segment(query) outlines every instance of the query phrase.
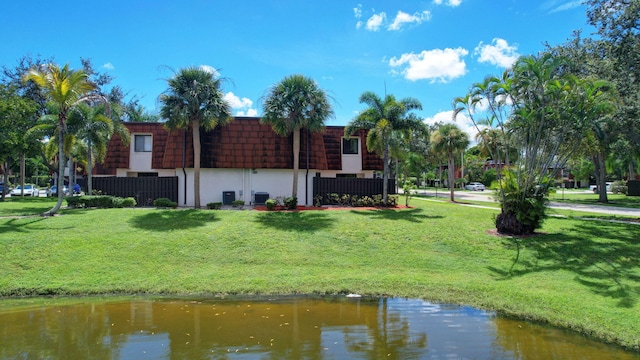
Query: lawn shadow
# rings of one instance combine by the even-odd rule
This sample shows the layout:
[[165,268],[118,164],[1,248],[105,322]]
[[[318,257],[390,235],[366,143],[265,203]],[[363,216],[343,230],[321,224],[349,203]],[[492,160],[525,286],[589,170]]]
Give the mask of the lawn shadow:
[[206,211],[191,209],[180,210],[170,209],[143,212],[139,215],[135,216],[130,220],[130,224],[134,227],[139,229],[163,232],[161,231],[180,230],[204,226],[218,220],[215,216],[215,212],[211,211]]
[[322,229],[328,228],[332,226],[332,220],[325,212],[319,211],[304,211],[278,212],[260,212],[256,217],[255,221],[263,226],[279,230],[301,232],[315,232]]
[[576,275],[576,281],[590,289],[594,294],[618,299],[618,307],[632,308],[638,302],[640,295],[640,238],[632,235],[638,225],[616,224],[608,224],[586,220],[579,223],[579,229],[572,235],[561,233],[541,235],[527,238],[507,237],[503,238],[503,245],[515,251],[514,259],[509,269],[502,269],[495,267],[488,268],[503,279],[539,272],[561,270],[570,271]]
[[0,221],[0,234],[20,232],[23,233],[27,233],[30,231],[24,228],[24,227],[35,224],[46,219],[46,218],[39,216],[31,216],[27,217],[22,217],[3,219],[4,221]]
[[444,218],[439,215],[430,215],[422,214],[423,210],[422,208],[412,208],[414,209],[400,210],[383,209],[369,210],[350,210],[350,213],[360,215],[387,220],[394,220],[392,221],[401,220],[408,221],[418,223],[420,223],[428,219],[433,219]]

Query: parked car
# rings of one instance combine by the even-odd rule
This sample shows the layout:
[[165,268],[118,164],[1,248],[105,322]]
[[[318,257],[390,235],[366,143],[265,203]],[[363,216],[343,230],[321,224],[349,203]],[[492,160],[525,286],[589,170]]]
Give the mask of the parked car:
[[[611,192],[611,188],[612,182],[606,182],[606,190],[607,192]],[[591,185],[590,187],[594,193],[598,193],[598,189],[597,185]]]
[[[52,197],[52,196],[56,197],[58,193],[57,185],[52,185],[47,191],[47,195],[48,197]],[[64,186],[63,187],[63,195],[65,196],[69,196],[69,189],[66,185]]]
[[23,194],[25,195],[23,196],[38,196],[39,194],[39,190],[33,185],[24,185],[24,191],[23,191],[21,186],[17,186],[15,189],[11,190],[10,195],[13,196],[19,196]]
[[477,182],[471,182],[465,186],[466,191],[467,190],[478,191],[483,191],[485,190],[485,186],[481,183]]
[[0,194],[5,193],[3,194],[8,194],[10,191],[11,189],[8,185],[5,189],[4,183],[2,182],[0,182]]

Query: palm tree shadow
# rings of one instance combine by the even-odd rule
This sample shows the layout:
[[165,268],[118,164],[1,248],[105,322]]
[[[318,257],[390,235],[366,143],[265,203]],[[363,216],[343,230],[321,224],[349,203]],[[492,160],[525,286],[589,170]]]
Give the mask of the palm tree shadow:
[[421,223],[428,219],[432,219],[443,218],[439,215],[430,215],[422,214],[423,209],[419,208],[414,208],[409,210],[392,210],[388,209],[372,210],[351,210],[350,212],[353,214],[394,221],[398,220],[402,220],[417,223]]
[[[25,221],[22,219],[15,218],[9,219],[5,222],[0,224],[0,234],[21,232],[19,233],[27,233],[31,231],[27,227],[38,223],[45,220],[46,218],[39,216],[34,216],[29,218],[29,220]],[[22,220],[24,221],[17,221]]]
[[139,229],[163,232],[163,231],[180,230],[201,227],[219,220],[215,216],[215,212],[211,211],[204,211],[191,209],[183,210],[178,210],[168,209],[166,210],[160,210],[149,212],[145,212],[140,215],[133,217],[130,221],[131,225]]
[[261,212],[256,218],[256,222],[263,226],[284,231],[307,232],[314,232],[330,227],[334,224],[331,219],[326,213],[318,211],[304,211],[282,212]]
[[596,223],[585,220],[579,224],[579,230],[570,235],[564,233],[546,234],[525,239],[512,237],[503,239],[504,246],[515,251],[514,259],[509,269],[493,267],[488,267],[492,272],[503,279],[534,273],[559,270],[570,271],[576,275],[576,281],[590,289],[594,294],[618,299],[618,306],[628,308],[634,307],[640,297],[640,239],[632,236],[637,225]]

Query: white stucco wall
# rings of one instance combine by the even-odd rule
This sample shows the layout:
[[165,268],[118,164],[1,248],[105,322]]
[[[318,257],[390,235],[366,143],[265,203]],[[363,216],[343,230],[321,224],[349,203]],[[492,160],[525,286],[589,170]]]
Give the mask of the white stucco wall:
[[[256,169],[201,169],[200,176],[200,202],[202,207],[211,202],[223,202],[223,191],[234,191],[236,200],[244,200],[246,205],[253,204],[254,199],[252,195],[258,192],[268,192],[270,198],[282,198],[291,196],[292,184],[292,170]],[[187,178],[186,195],[187,199],[185,205],[185,196],[184,175],[181,169],[176,169],[176,174],[179,179],[178,190],[179,206],[193,206],[194,202],[193,181],[193,169],[186,169]],[[305,178],[306,170],[300,170],[298,174],[298,205],[305,205]],[[307,200],[310,206],[313,202],[313,180],[316,170],[309,170],[309,176]]]

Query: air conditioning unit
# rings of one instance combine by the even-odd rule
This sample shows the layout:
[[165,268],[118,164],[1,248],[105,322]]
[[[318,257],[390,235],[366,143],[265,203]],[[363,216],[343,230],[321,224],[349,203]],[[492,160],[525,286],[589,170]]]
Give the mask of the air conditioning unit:
[[257,204],[265,204],[268,199],[269,199],[269,193],[265,192],[256,192],[254,196],[254,203]]

